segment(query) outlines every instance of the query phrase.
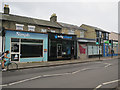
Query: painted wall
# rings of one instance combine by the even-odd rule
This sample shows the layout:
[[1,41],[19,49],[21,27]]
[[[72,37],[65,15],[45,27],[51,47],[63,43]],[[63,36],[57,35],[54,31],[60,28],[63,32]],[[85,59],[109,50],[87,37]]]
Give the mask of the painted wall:
[[[42,39],[43,41],[43,50],[46,49],[48,50],[48,35],[46,34],[35,33],[27,32],[13,31],[6,31],[5,38],[5,50],[10,50],[10,42],[11,38],[20,38],[33,39]],[[47,61],[48,60],[47,57],[47,52],[43,52],[43,57],[37,58],[20,58],[20,62],[28,62],[41,61]],[[18,32],[19,34],[20,35],[17,34]],[[10,58],[10,55],[9,56]]]
[[0,53],[2,53],[2,36],[0,36]]

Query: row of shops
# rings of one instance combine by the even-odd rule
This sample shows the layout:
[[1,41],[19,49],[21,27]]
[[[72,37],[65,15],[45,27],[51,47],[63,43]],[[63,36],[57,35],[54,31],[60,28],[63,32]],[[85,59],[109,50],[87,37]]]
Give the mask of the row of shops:
[[[10,51],[9,58],[10,56],[12,61],[25,62],[45,61],[58,60],[71,59],[84,58],[88,58],[94,56],[98,56],[99,54],[99,45],[98,47],[95,43],[95,40],[87,40],[80,41],[80,39],[77,39],[76,35],[70,35],[54,33],[42,33],[30,32],[14,30],[5,30],[3,34],[2,41],[2,47],[4,51],[8,50]],[[104,44],[100,46],[100,55],[103,56],[109,56],[110,54],[108,50],[109,50],[109,46],[108,46]],[[116,45],[114,49],[117,50],[117,46]],[[114,54],[116,55],[117,51],[116,50]]]
[[46,61],[64,59],[69,59],[73,58],[76,59],[77,57],[77,47],[76,35],[69,35],[53,33],[41,33],[29,32],[14,30],[5,30],[2,39],[3,43],[2,48],[4,48],[4,51],[8,50],[10,51],[9,58],[10,56],[12,61],[27,62],[42,61]]

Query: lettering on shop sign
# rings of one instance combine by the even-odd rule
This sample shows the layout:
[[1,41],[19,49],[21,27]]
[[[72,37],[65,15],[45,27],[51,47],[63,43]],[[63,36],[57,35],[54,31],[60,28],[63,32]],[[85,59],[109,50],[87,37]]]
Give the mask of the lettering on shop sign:
[[28,37],[31,35],[27,33],[28,34],[19,33],[21,32],[17,32],[15,33],[19,36]]
[[55,39],[59,38],[64,39],[72,39],[72,36],[65,36],[59,35],[55,35]]

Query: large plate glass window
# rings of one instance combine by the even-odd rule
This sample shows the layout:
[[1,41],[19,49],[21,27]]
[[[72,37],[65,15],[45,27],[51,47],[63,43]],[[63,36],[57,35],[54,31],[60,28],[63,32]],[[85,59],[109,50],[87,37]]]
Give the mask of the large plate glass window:
[[27,39],[21,39],[21,48],[20,57],[23,58],[36,57],[43,57],[43,40],[39,40]]

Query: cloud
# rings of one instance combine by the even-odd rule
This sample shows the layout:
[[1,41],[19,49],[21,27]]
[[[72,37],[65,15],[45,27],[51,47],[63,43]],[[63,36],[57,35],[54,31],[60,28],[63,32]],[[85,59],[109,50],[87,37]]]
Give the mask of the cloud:
[[118,15],[117,8],[118,10],[117,4],[119,3],[115,2],[111,2],[114,0],[110,0],[110,2],[108,2],[105,0],[106,2],[83,2],[83,0],[80,1],[82,2],[6,2],[10,5],[11,13],[14,14],[30,17],[38,18],[40,19],[49,20],[50,17],[52,13],[56,13],[58,17],[58,21],[60,22],[64,22],[74,24],[79,26],[84,23],[98,27],[106,30],[111,31],[115,30],[115,32],[118,32]]

